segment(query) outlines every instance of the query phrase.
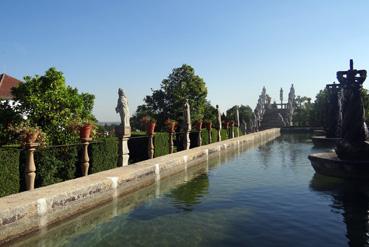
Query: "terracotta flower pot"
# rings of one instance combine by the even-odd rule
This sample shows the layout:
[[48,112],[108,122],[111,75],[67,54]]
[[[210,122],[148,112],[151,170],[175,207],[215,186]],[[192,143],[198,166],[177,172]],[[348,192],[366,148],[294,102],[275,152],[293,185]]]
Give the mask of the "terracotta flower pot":
[[147,134],[149,135],[153,135],[155,130],[156,124],[155,122],[149,122],[147,125]]
[[173,133],[175,131],[176,123],[174,122],[169,122],[171,123],[167,124],[167,128],[169,133]]
[[211,130],[212,126],[212,122],[207,122],[206,125],[207,130]]
[[201,131],[203,122],[201,121],[197,121],[196,124],[196,129],[199,131]]
[[37,130],[36,132],[28,133],[27,132],[25,142],[28,143],[35,143],[35,142],[37,139],[39,135],[39,133]]
[[90,138],[91,133],[92,129],[92,125],[91,124],[87,124],[83,126],[80,129],[80,136],[81,140],[83,138]]

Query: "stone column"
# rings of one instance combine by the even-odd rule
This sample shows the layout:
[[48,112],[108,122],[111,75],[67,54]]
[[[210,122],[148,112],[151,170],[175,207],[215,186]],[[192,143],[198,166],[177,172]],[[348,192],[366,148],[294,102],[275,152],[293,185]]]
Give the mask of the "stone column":
[[183,146],[183,149],[186,150],[190,149],[190,132],[188,130],[184,130]]
[[81,138],[81,142],[83,146],[83,153],[81,159],[81,169],[83,177],[88,175],[89,165],[89,161],[88,148],[89,142],[93,139],[91,138]]
[[169,145],[169,154],[173,153],[174,151],[174,141],[173,143],[174,137],[174,132],[169,132],[168,145],[169,143],[168,147]]
[[154,149],[155,151],[154,147],[155,149],[154,144],[154,135],[152,134],[153,135],[148,135],[148,159],[153,159],[154,157]]
[[129,153],[128,142],[129,138],[131,135],[131,131],[130,127],[126,127],[123,131],[122,125],[121,125],[116,128],[116,134],[118,138],[118,155],[117,166],[127,166],[129,161]]
[[27,155],[25,171],[26,190],[32,190],[34,189],[36,173],[36,168],[34,160],[34,152],[39,144],[37,143],[27,143],[26,146],[27,151]]

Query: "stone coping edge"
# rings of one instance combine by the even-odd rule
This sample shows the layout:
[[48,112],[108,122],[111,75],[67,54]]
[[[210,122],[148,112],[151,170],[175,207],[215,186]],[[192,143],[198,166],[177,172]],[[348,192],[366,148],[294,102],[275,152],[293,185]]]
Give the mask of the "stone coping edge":
[[241,136],[231,139],[171,154],[140,162],[124,167],[120,167],[90,175],[43,187],[30,191],[15,194],[0,198],[0,245],[15,239],[33,231],[38,230],[48,225],[56,223],[93,208],[108,202],[121,195],[127,194],[154,183],[159,180],[171,175],[187,169],[189,167],[198,164],[207,159],[213,154],[232,148],[236,147],[241,144],[249,147],[261,144],[274,139],[282,134],[279,128],[274,128]]

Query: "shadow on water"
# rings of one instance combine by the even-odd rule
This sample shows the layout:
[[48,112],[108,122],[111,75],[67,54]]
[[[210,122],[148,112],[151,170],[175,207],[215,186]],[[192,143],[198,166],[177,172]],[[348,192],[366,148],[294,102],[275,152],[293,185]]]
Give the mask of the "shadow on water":
[[348,245],[353,247],[360,246],[369,246],[369,212],[368,214],[369,206],[369,182],[345,180],[337,178],[333,178],[315,174],[311,180],[310,185],[311,190],[331,197],[332,202],[331,206],[333,211],[342,213],[343,218],[346,225],[346,236],[348,240]]
[[181,209],[185,211],[193,211],[193,206],[200,203],[201,199],[204,195],[208,194],[209,184],[208,174],[204,173],[199,176],[185,184],[174,189],[166,196],[173,200],[173,204],[176,208]]

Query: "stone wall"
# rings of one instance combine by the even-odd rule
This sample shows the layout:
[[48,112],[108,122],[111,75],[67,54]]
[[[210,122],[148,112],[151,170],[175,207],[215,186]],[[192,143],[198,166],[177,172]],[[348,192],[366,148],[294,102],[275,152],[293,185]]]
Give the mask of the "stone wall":
[[240,137],[195,148],[137,163],[133,165],[117,168],[87,176],[44,187],[34,190],[11,195],[6,197],[0,198],[0,245],[6,242],[31,232],[42,228],[50,224],[67,219],[75,215],[110,201],[119,196],[131,193],[139,189],[153,184],[159,180],[179,172],[185,170],[189,167],[199,164],[213,155],[225,150],[238,147],[240,144],[249,147],[262,144],[274,139],[280,135],[280,129],[271,129],[246,135]]

